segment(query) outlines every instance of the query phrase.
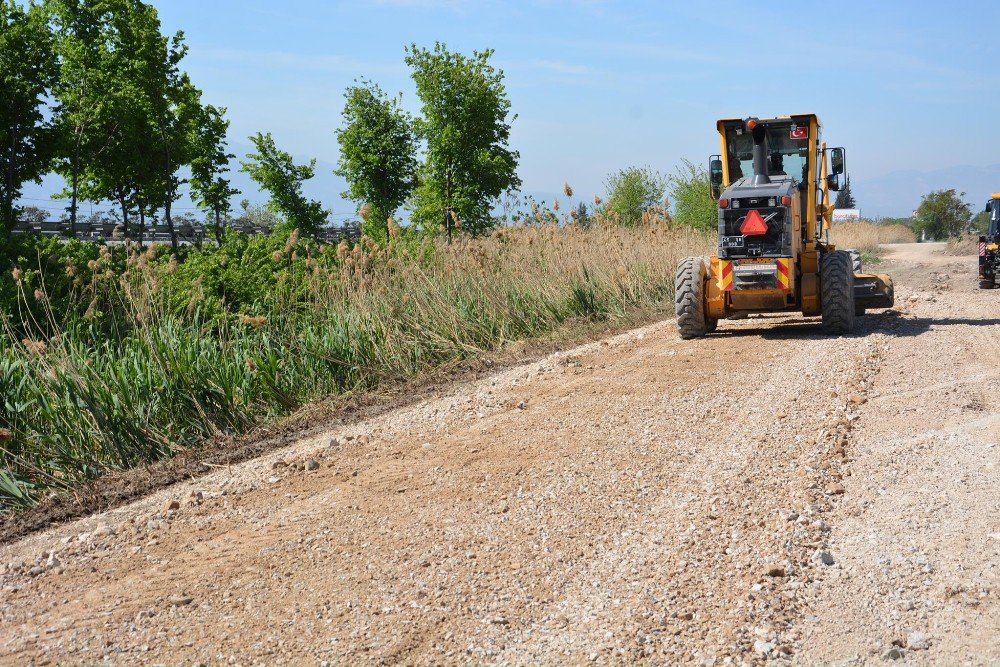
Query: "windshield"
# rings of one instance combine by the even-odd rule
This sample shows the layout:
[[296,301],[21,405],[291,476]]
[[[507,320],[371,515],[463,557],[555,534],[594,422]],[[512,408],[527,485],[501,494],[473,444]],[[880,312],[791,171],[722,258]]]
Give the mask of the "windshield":
[[[791,120],[787,121],[768,121],[767,128],[768,167],[770,176],[787,175],[800,182],[807,181],[808,157],[810,143],[808,133],[793,129]],[[753,175],[753,142],[749,132],[741,126],[731,126],[726,128],[726,143],[730,182],[734,182],[740,178]],[[801,135],[803,138],[792,138]]]

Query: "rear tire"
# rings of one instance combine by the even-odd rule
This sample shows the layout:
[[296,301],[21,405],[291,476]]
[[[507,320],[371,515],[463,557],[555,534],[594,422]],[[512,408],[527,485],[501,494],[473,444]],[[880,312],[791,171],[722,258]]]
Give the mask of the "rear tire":
[[991,278],[980,278],[979,285],[980,289],[991,289],[995,288],[995,277]]
[[826,333],[836,335],[848,334],[853,330],[855,314],[853,265],[850,254],[845,251],[830,251],[822,257],[820,269],[820,289],[823,329]]
[[706,263],[704,257],[689,257],[683,259],[678,265],[675,282],[675,311],[679,336],[685,340],[704,336],[710,331],[714,331],[718,321],[705,316],[704,296],[707,274]]

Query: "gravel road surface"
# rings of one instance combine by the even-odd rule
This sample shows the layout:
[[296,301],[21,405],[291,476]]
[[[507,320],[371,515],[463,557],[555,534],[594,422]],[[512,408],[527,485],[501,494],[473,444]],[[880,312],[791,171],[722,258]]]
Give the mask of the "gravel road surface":
[[670,321],[544,358],[364,424],[336,428],[268,456],[166,489],[134,504],[0,546],[0,662],[7,664],[262,664],[481,663],[882,664],[1000,664],[1000,291],[977,291],[974,257],[946,257],[935,243],[892,247],[884,268],[897,282],[897,308],[864,317],[852,337],[824,338],[813,320],[776,315],[721,323],[718,333],[698,341],[680,341]]

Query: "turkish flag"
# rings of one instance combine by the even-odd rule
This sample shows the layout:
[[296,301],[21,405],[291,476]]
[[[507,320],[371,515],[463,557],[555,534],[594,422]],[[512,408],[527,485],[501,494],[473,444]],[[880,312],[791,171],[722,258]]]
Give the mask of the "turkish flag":
[[790,131],[790,138],[794,140],[808,139],[808,126],[793,126]]
[[745,236],[752,236],[763,235],[768,232],[768,226],[760,214],[757,210],[751,210],[744,220],[740,228],[741,233]]

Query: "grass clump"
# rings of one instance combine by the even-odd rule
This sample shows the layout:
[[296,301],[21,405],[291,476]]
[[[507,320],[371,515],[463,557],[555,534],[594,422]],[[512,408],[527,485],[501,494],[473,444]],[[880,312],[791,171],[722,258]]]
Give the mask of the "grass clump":
[[902,224],[894,224],[884,225],[868,221],[836,223],[830,229],[831,240],[840,248],[846,248],[857,249],[864,255],[871,258],[877,258],[881,253],[880,245],[891,243],[909,243],[916,242],[916,237],[912,229]]
[[682,256],[704,254],[712,243],[696,232],[674,225],[668,215],[646,215],[640,225],[624,229],[596,218],[588,225],[527,224],[499,229],[486,237],[461,239],[451,245],[429,238],[411,237],[395,225],[386,245],[365,238],[358,245],[320,246],[287,230],[268,236],[230,236],[220,248],[188,249],[179,257],[162,248],[110,248],[24,239],[9,260],[16,268],[0,280],[0,293],[6,297],[0,345],[0,509],[29,505],[51,490],[65,489],[109,471],[134,467],[169,456],[220,434],[238,434],[281,416],[318,397],[374,387],[522,340],[545,335],[577,317],[614,323],[639,310],[671,303],[675,265]]

